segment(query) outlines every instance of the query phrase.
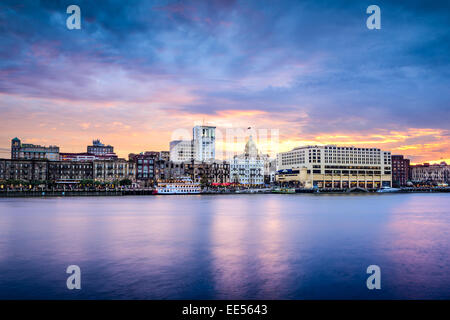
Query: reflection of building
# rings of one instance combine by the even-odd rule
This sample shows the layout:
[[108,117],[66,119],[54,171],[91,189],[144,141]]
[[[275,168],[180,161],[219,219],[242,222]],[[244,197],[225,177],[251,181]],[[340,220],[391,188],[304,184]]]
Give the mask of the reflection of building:
[[197,161],[211,161],[215,159],[215,131],[216,127],[210,126],[195,126],[193,129],[193,145],[194,159]]
[[12,139],[11,144],[11,159],[47,159],[53,161],[59,161],[59,147],[55,146],[51,146],[47,147],[38,145],[30,144],[22,144],[20,139],[16,138]]
[[444,161],[439,164],[433,164],[425,163],[422,165],[417,165],[411,166],[411,180],[416,183],[437,184],[446,183],[450,183],[450,165],[447,165]]
[[405,159],[403,155],[392,155],[392,182],[393,186],[397,187],[406,186],[407,182],[410,178],[409,176],[410,174],[410,161],[409,159]]
[[307,188],[317,187],[318,188],[351,188],[355,187],[368,188],[379,188],[383,186],[391,186],[392,177],[391,172],[391,153],[374,148],[340,147],[332,145],[326,146],[311,146],[299,147],[287,152],[279,153],[277,157],[277,166],[278,170],[277,181],[282,182],[295,182]]
[[246,144],[244,154],[232,157],[234,158],[230,160],[230,181],[233,183],[246,184],[255,185],[264,183],[264,172],[265,162],[262,155],[259,155],[256,145],[253,140],[251,134]]
[[94,180],[102,182],[109,182],[120,181],[126,179],[133,181],[135,181],[135,174],[136,176],[135,166],[134,162],[123,159],[118,159],[113,161],[105,160],[98,160],[94,161]]

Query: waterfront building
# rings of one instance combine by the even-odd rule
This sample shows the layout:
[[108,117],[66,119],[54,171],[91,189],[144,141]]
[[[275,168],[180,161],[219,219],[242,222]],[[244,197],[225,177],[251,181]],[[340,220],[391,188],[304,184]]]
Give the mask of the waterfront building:
[[160,153],[159,160],[163,160],[168,161],[170,160],[170,151],[160,151]]
[[170,161],[179,163],[193,160],[194,156],[193,145],[191,140],[175,140],[170,142]]
[[120,158],[116,160],[96,160],[93,162],[94,172],[94,180],[104,183],[111,183],[127,179],[133,182],[137,181],[136,180],[136,167],[134,161],[128,161]]
[[410,179],[410,160],[403,157],[405,156],[402,155],[392,155],[392,183],[394,187],[402,187],[407,185],[407,183]]
[[36,159],[27,160],[17,159],[0,159],[0,180],[12,180],[23,181],[29,183],[36,181],[55,183],[59,184],[78,183],[83,180],[93,179],[93,162],[88,162],[78,161],[74,162],[70,161],[51,161],[47,159],[40,160]]
[[268,156],[267,158],[264,162],[264,183],[269,184],[271,184],[275,182],[276,181],[277,165],[277,160],[275,159],[270,159]]
[[249,185],[257,185],[264,184],[264,173],[265,163],[268,158],[267,156],[263,156],[259,154],[255,143],[250,134],[250,136],[245,146],[244,153],[240,155],[234,156],[230,161],[230,182],[235,183]]
[[75,184],[80,182],[83,180],[93,180],[93,161],[56,161],[48,163],[48,170],[47,181],[58,184]]
[[155,180],[156,161],[159,160],[160,152],[149,151],[139,154],[129,154],[129,160],[135,163],[136,173],[136,181],[142,182],[147,186],[152,185]]
[[32,159],[28,160],[22,159],[0,159],[0,180],[6,181],[8,180],[12,180],[28,182],[37,181],[47,181],[48,165],[49,159]]
[[230,166],[228,162],[226,161],[217,160],[208,162],[201,162],[193,160],[182,162],[177,162],[161,160],[157,160],[155,167],[155,176],[157,181],[172,180],[177,180],[182,178],[189,177],[193,182],[206,184],[221,183],[219,184],[229,183],[229,174]]
[[158,181],[167,180],[168,178],[168,176],[166,176],[167,172],[167,166],[171,163],[170,160],[167,160],[159,159],[155,161],[155,176],[154,180],[157,182]]
[[215,160],[206,162],[195,161],[187,162],[183,163],[183,170],[184,175],[190,177],[195,183],[211,184],[215,183],[219,184],[228,183],[229,181],[230,164],[227,161]]
[[277,154],[277,182],[289,182],[296,183],[305,188],[331,188],[342,189],[358,187],[368,189],[386,187],[390,187],[392,183],[391,156],[390,152],[381,150],[376,148],[344,147],[332,145],[324,146],[311,146],[297,147],[290,151]]
[[114,160],[118,159],[118,156],[114,153],[105,154],[101,154],[97,155],[89,153],[60,153],[60,161],[84,161],[105,160]]
[[59,161],[59,146],[51,146],[47,147],[38,145],[21,143],[21,140],[16,137],[11,140],[11,159],[47,159],[51,161]]
[[165,161],[161,160],[163,161],[158,161],[158,166],[155,173],[157,176],[157,180],[169,180],[176,179],[182,177],[184,177],[188,175],[185,171],[185,166],[183,162],[169,161]]
[[105,145],[101,143],[99,139],[95,139],[97,140],[93,140],[93,144],[89,146],[87,146],[87,153],[102,157],[104,161],[105,160],[110,159],[117,159],[117,155],[114,152],[114,147],[110,145]]
[[60,161],[91,161],[100,159],[100,157],[93,154],[87,153],[59,153]]
[[436,185],[443,184],[450,184],[450,165],[447,165],[446,162],[442,162],[439,164],[431,164],[427,163],[416,165],[410,166],[411,174],[411,180],[415,183]]
[[184,176],[184,167],[182,162],[175,162],[170,160],[168,161],[162,160],[158,160],[156,164],[155,172],[155,176],[157,181],[163,181],[173,179],[173,178],[180,177]]
[[215,160],[215,131],[216,127],[212,126],[205,126],[195,126],[193,129],[193,147],[194,159],[197,161],[201,161],[206,162]]

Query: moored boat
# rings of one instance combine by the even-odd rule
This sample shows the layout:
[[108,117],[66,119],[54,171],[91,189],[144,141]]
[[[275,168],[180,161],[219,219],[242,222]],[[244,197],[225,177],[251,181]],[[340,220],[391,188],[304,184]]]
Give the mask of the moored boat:
[[164,194],[168,195],[173,194],[201,194],[201,187],[199,183],[193,182],[190,178],[185,178],[180,180],[167,182],[159,182],[156,188],[156,194]]
[[389,193],[398,192],[402,190],[398,188],[396,188],[386,187],[382,187],[382,188],[377,190],[376,192],[381,193]]
[[296,193],[295,188],[275,188],[277,189],[273,189],[272,192],[273,193],[289,194]]

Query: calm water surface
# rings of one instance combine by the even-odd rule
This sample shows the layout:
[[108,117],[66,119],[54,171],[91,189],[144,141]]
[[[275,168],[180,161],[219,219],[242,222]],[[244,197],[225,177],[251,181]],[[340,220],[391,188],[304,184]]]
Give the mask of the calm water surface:
[[[8,299],[215,299],[450,299],[450,195],[446,194],[282,195],[162,196],[0,199],[0,298]],[[79,265],[82,272],[82,289],[69,291],[66,287],[66,267],[73,264]],[[380,265],[382,289],[369,291],[366,287],[366,267],[372,264]]]

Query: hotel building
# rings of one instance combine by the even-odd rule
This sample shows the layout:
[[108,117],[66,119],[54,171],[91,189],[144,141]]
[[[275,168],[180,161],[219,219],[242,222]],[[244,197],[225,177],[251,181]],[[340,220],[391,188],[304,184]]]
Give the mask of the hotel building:
[[299,147],[287,152],[277,154],[277,167],[278,171],[277,178],[277,182],[296,182],[306,188],[329,188],[344,189],[357,187],[367,189],[374,189],[384,187],[390,187],[392,183],[391,160],[391,153],[375,148],[342,147],[333,145],[328,145],[324,146],[311,146]]

